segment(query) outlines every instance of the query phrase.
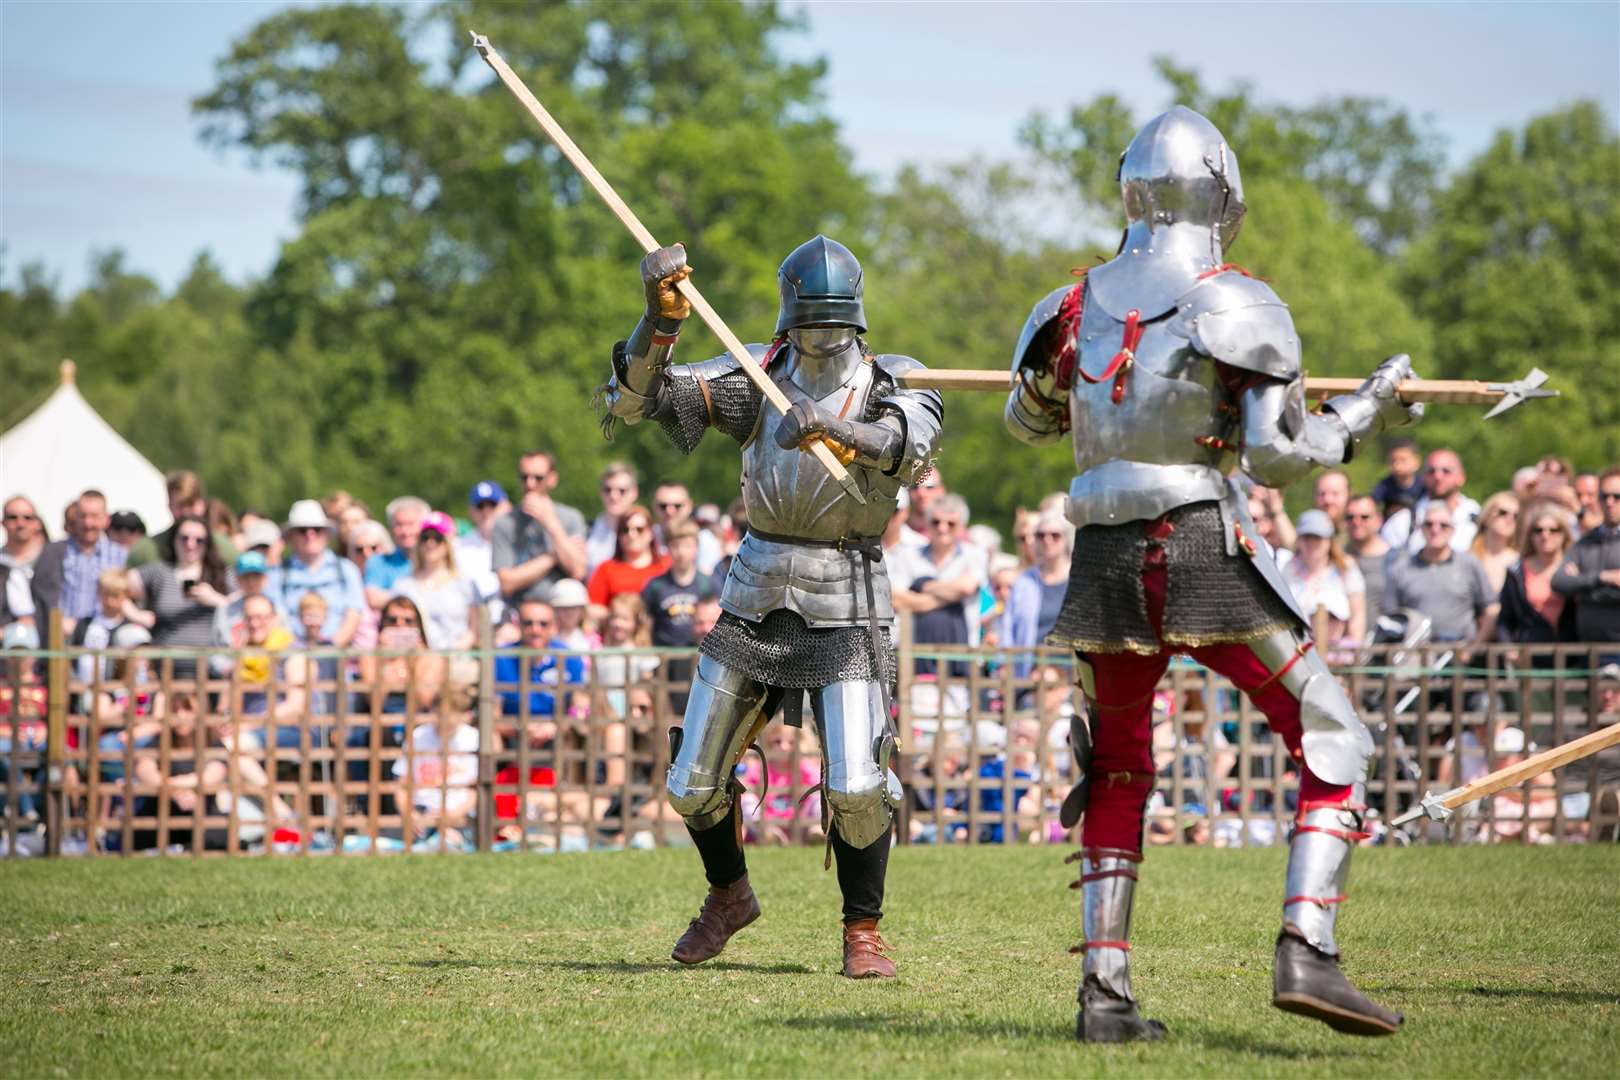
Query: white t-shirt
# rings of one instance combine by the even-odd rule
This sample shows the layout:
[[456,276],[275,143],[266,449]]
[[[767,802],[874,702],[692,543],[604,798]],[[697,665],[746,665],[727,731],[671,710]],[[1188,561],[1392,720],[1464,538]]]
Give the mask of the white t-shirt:
[[1365,579],[1353,561],[1342,571],[1330,562],[1319,574],[1309,578],[1303,559],[1294,558],[1281,567],[1281,573],[1307,617],[1313,616],[1318,607],[1324,607],[1331,617],[1347,623],[1351,616],[1350,596],[1366,594]]
[[[1399,510],[1390,515],[1380,530],[1380,535],[1391,548],[1404,548],[1414,553],[1424,546],[1421,528],[1416,527],[1428,505],[1430,499],[1426,497],[1419,500],[1411,510]],[[1451,544],[1453,551],[1468,551],[1477,532],[1481,506],[1471,498],[1459,494],[1457,503],[1452,512],[1453,530]]]
[[[475,727],[461,722],[452,730],[447,753],[436,722],[421,723],[411,731],[409,743],[413,756],[410,762],[414,781],[413,806],[422,809],[436,811],[440,810],[447,780],[449,810],[463,814],[476,803],[478,733]],[[403,753],[394,763],[393,776],[401,779],[406,776],[407,758]]]
[[[885,560],[892,589],[909,591],[915,581],[929,579],[953,581],[971,575],[977,589],[983,589],[987,581],[984,549],[964,541],[958,543],[943,565],[936,565],[930,557],[928,547],[916,548],[902,543],[899,550],[886,555]],[[980,631],[979,606],[976,592],[968,595],[962,602],[967,615],[968,640],[971,645],[978,645]]]
[[421,612],[428,647],[435,649],[454,648],[470,626],[470,609],[476,601],[476,593],[471,581],[464,577],[458,576],[436,588],[428,588],[412,575],[398,580],[395,585],[395,592],[412,600]]

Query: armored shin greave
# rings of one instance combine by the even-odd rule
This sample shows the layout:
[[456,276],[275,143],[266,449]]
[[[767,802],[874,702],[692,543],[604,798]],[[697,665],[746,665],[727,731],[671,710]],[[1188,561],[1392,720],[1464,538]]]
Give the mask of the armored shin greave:
[[834,831],[853,849],[865,849],[889,835],[894,807],[899,804],[901,793],[898,778],[886,767],[891,745],[881,689],[875,680],[852,680],[836,682],[810,692],[824,756],[825,797],[831,812]]
[[1131,911],[1141,854],[1121,849],[1088,849],[1081,851],[1081,874],[1077,883],[1082,892],[1084,941],[1083,975],[1078,994],[1077,1038],[1090,1042],[1119,1042],[1162,1039],[1166,1030],[1162,1023],[1140,1017],[1131,990],[1129,964]]
[[1361,830],[1361,805],[1347,801],[1333,806],[1303,802],[1292,835],[1286,878],[1283,922],[1294,927],[1307,942],[1325,955],[1336,955],[1338,951],[1334,936],[1337,907],[1345,899],[1348,865],[1354,842],[1366,836]]
[[1392,1035],[1403,1024],[1401,1015],[1367,998],[1342,974],[1334,933],[1337,906],[1344,901],[1348,862],[1354,843],[1365,836],[1361,829],[1359,790],[1358,801],[1329,805],[1302,802],[1291,842],[1281,931],[1278,937],[1273,973],[1273,1004],[1283,1010],[1316,1019],[1342,1033],[1366,1036]]

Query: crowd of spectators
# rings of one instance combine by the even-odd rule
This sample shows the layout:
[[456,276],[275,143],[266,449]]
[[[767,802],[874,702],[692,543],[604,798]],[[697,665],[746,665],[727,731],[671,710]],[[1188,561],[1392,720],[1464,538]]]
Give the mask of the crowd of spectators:
[[[522,830],[525,816],[543,811],[581,824],[608,815],[623,823],[646,810],[615,796],[656,711],[678,718],[685,694],[670,686],[659,704],[650,680],[688,681],[691,660],[619,650],[694,646],[717,620],[726,565],[748,527],[742,506],[697,505],[683,484],[657,483],[646,506],[635,469],[618,462],[603,469],[593,516],[554,500],[559,462],[545,452],[520,457],[513,497],[493,478],[473,483],[459,517],[410,495],[393,499],[380,514],[343,491],[295,501],[283,517],[255,507],[233,513],[189,470],[168,475],[171,525],[149,536],[139,518],[90,489],[66,508],[58,540],[26,497],[4,502],[5,546],[0,552],[0,624],[6,648],[38,648],[49,612],[58,610],[70,645],[118,653],[117,663],[82,658],[76,678],[105,688],[79,695],[75,714],[95,718],[102,750],[149,771],[155,718],[201,708],[203,721],[175,737],[220,753],[172,756],[171,786],[204,783],[229,761],[252,788],[266,835],[300,826],[264,776],[262,747],[326,746],[342,727],[348,748],[389,748],[392,776],[410,780],[420,836],[467,828],[479,732],[468,721],[481,671],[471,650],[486,625],[500,654],[494,664],[502,749],[566,750],[604,794],[536,793],[524,807],[500,801],[503,830]],[[1620,466],[1581,475],[1555,456],[1518,471],[1511,490],[1471,499],[1458,454],[1398,442],[1387,450],[1388,474],[1364,494],[1338,469],[1315,477],[1311,507],[1290,518],[1280,491],[1252,488],[1247,509],[1266,557],[1275,558],[1323,647],[1342,660],[1372,640],[1455,645],[1460,658],[1483,644],[1613,643],[1620,663]],[[1062,761],[1073,701],[1066,674],[1031,652],[1054,626],[1069,579],[1074,538],[1061,492],[1014,516],[1009,539],[980,521],[936,471],[902,496],[882,540],[895,608],[910,615],[913,641],[936,652],[910,672],[917,715],[936,719],[969,711],[960,681],[979,646],[1008,649],[1015,676],[1044,684],[1045,715],[1064,718],[1044,736],[1009,711],[978,761],[956,745],[939,759],[951,773],[1015,781],[977,794],[978,810],[999,816],[1006,790],[1025,810],[1063,795],[1038,775],[1037,758]],[[816,831],[820,810],[765,800],[758,838],[777,838],[803,814]],[[215,649],[202,673],[193,653],[143,662],[141,651],[168,647]],[[229,678],[240,700],[220,704],[197,677]],[[774,759],[761,767],[774,787],[808,781]],[[1210,735],[1197,769],[1221,768],[1223,750]],[[557,765],[531,767],[531,783],[555,786]],[[382,717],[374,724],[338,724],[343,713]],[[1501,731],[1468,734],[1494,746]],[[323,648],[360,651],[344,661]],[[368,763],[347,762],[359,781]]]

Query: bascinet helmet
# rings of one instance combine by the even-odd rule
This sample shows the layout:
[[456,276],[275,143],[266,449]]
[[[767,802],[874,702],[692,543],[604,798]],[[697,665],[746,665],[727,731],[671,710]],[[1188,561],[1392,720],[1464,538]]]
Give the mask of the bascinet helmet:
[[867,328],[863,299],[863,275],[859,262],[851,252],[840,243],[819,235],[795,249],[782,263],[778,275],[781,303],[776,335],[780,336],[789,330],[815,324],[832,324],[852,326],[863,333]]
[[1121,157],[1118,177],[1130,229],[1156,230],[1165,225],[1184,224],[1206,227],[1214,233],[1223,252],[1237,236],[1246,209],[1236,156],[1219,130],[1204,116],[1180,104],[1154,118],[1139,131]]

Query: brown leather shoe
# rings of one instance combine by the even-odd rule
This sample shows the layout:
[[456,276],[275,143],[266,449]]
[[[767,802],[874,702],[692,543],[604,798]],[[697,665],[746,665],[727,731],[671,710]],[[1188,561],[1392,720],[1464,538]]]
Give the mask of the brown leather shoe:
[[676,944],[672,952],[672,958],[685,965],[699,964],[719,954],[732,936],[756,920],[762,912],[746,874],[736,882],[724,887],[711,887],[699,913]]
[[844,925],[844,954],[842,974],[849,978],[895,978],[897,973],[895,964],[884,954],[888,947],[878,931],[878,921],[874,919],[850,921]]

